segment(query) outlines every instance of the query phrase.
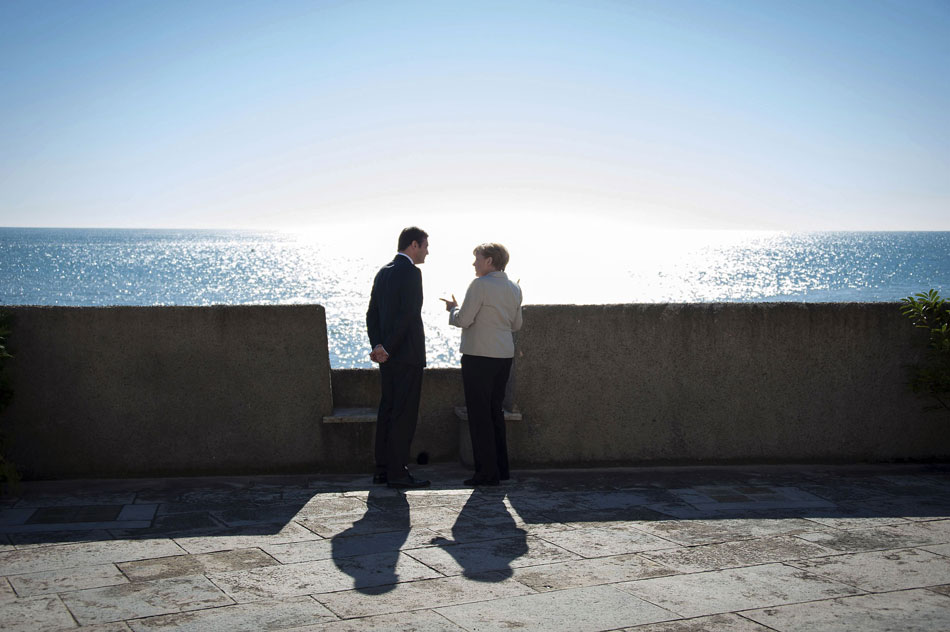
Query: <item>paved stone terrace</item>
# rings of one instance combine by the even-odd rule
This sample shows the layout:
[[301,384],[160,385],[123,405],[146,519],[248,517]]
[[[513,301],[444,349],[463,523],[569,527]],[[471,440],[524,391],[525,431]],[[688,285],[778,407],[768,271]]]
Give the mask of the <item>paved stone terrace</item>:
[[883,465],[843,467],[674,468],[520,471],[503,487],[472,490],[459,486],[467,471],[446,465],[418,469],[435,481],[431,489],[403,493],[369,484],[369,477],[320,476],[51,482],[25,484],[19,498],[0,498],[0,629],[126,631],[355,630],[497,630],[685,632],[703,630],[757,631],[950,630],[950,466]]

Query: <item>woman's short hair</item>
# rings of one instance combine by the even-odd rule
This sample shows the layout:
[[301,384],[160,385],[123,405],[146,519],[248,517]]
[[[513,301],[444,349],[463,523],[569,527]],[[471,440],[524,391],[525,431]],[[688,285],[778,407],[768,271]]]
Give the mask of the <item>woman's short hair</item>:
[[493,267],[499,271],[504,271],[510,258],[509,253],[505,247],[499,243],[484,243],[479,245],[474,249],[473,254],[479,254],[486,258],[491,258]]

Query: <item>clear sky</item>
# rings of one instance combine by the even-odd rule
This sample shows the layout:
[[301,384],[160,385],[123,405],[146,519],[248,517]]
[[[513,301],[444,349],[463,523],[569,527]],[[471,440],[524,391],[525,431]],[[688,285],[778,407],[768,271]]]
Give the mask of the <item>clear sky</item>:
[[236,228],[313,229],[341,219],[363,225],[376,220],[398,227],[431,217],[517,217],[534,223],[599,217],[643,227],[808,230],[950,230],[950,0],[751,0],[747,1],[629,0],[410,1],[4,0],[0,2],[0,226]]

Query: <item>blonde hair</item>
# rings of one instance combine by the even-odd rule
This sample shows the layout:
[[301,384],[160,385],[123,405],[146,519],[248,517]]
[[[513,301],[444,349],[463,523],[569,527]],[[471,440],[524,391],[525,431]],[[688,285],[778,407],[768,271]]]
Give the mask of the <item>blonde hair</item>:
[[474,249],[473,254],[479,254],[486,258],[491,258],[493,267],[498,271],[504,271],[510,258],[508,251],[501,243],[484,243],[479,245]]

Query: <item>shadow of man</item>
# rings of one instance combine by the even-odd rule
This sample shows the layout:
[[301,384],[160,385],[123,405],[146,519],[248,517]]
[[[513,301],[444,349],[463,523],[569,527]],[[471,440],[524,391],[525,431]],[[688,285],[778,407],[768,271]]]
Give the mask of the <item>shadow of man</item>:
[[463,507],[452,528],[452,540],[443,537],[433,538],[432,543],[437,545],[454,558],[461,568],[465,577],[474,581],[489,582],[501,582],[513,575],[512,562],[528,552],[527,533],[517,525],[504,502],[506,495],[497,491],[487,492],[474,492]]
[[394,589],[398,579],[397,566],[401,548],[408,538],[411,525],[409,503],[404,495],[388,493],[372,489],[367,499],[368,508],[363,517],[353,523],[351,527],[333,536],[331,540],[332,558],[337,568],[353,578],[354,588],[360,593],[372,595],[384,594]]

